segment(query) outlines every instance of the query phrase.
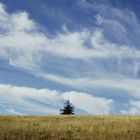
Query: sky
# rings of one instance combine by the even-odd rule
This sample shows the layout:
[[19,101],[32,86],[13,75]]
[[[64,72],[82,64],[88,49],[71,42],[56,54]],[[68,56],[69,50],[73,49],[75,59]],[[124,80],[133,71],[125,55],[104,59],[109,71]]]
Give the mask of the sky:
[[28,0],[27,2],[22,0],[0,0],[0,114],[9,115],[36,115],[59,114],[61,108],[63,108],[65,101],[69,99],[75,109],[75,113],[83,115],[87,114],[100,115],[140,115],[140,28],[140,0],[55,0]]

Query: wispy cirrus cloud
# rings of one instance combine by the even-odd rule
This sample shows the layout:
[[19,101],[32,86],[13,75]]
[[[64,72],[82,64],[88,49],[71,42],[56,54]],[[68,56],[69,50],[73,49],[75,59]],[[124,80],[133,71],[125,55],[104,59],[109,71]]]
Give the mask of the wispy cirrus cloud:
[[[14,65],[14,63],[18,65],[17,58],[18,58],[19,63],[20,61],[23,67],[26,64],[22,64],[25,60],[25,63],[30,62],[30,65],[34,64],[40,60],[42,53],[42,52],[49,53],[62,57],[66,57],[70,58],[86,60],[87,59],[102,58],[106,58],[119,57],[126,58],[130,57],[139,58],[140,54],[139,50],[130,46],[122,45],[115,44],[108,41],[104,38],[103,31],[102,29],[96,28],[91,32],[87,29],[83,29],[83,31],[79,32],[74,32],[58,33],[52,38],[50,38],[44,34],[40,31],[39,30],[39,26],[32,20],[31,20],[26,12],[22,12],[14,13],[10,14],[6,12],[2,5],[1,6],[1,11],[3,11],[1,14],[1,25],[0,27],[3,32],[0,38],[1,48],[2,52],[1,57],[9,58],[10,62]],[[103,21],[110,26],[111,21],[107,20]],[[89,49],[86,45],[87,40],[90,44],[90,48]],[[35,60],[34,58],[36,58],[36,62]]]
[[[114,59],[116,64],[125,63],[124,59],[133,59],[130,65],[134,65],[133,62],[138,63],[137,59],[139,59],[140,55],[139,51],[136,47],[124,45],[119,45],[109,41],[104,37],[104,29],[95,28],[92,32],[86,29],[80,32],[70,32],[68,31],[64,33],[57,33],[54,37],[50,38],[44,34],[39,30],[39,26],[32,20],[31,20],[26,12],[13,13],[11,14],[5,11],[3,5],[1,5],[1,19],[1,24],[0,28],[2,33],[0,38],[1,48],[1,52],[0,54],[1,58],[9,60],[10,64],[15,66],[24,68],[32,70],[37,67],[40,69],[39,63],[43,62],[42,57],[49,55],[47,54],[52,54],[52,56],[62,57],[63,59],[67,58],[72,59],[80,59],[83,61],[87,61],[87,63],[90,61],[95,62],[89,65],[94,65],[98,60],[101,66],[105,59],[111,63],[110,59]],[[110,25],[111,21],[106,19],[103,23]],[[23,25],[18,22],[22,21]],[[87,41],[89,45],[87,47]],[[97,68],[100,65],[96,65]]]
[[[140,97],[140,91],[139,84],[140,86],[140,81],[139,79],[135,79],[123,77],[119,77],[121,75],[118,75],[118,77],[110,78],[103,78],[105,79],[97,78],[98,79],[90,77],[82,78],[67,78],[60,76],[45,74],[43,74],[42,77],[45,76],[43,77],[52,81],[57,81],[55,82],[61,83],[65,85],[68,85],[75,88],[76,89],[80,89],[78,88],[85,90],[85,89],[100,88],[116,89],[119,89],[128,93],[128,95],[132,96],[139,99]],[[39,74],[38,76],[40,76]]]

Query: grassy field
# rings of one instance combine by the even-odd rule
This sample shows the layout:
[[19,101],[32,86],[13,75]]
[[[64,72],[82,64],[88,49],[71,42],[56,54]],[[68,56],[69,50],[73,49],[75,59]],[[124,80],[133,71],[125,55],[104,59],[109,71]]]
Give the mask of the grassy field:
[[39,116],[37,117],[33,116],[26,116],[22,117],[18,116],[0,116],[0,140],[140,140],[140,117],[129,117],[113,116],[115,117],[107,116]]

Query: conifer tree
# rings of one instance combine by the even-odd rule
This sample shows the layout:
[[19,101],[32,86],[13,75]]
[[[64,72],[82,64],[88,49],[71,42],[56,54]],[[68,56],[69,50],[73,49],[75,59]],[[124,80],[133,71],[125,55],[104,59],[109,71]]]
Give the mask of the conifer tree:
[[68,115],[74,114],[74,108],[71,104],[69,100],[67,100],[65,104],[64,109],[62,109],[60,110],[60,114],[65,115],[65,114]]

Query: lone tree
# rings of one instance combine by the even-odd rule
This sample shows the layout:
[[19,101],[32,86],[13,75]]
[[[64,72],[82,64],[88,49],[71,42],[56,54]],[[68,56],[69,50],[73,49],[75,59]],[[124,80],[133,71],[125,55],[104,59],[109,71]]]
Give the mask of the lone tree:
[[67,100],[65,104],[64,109],[62,109],[60,110],[60,114],[65,115],[70,115],[74,114],[74,108],[71,104],[69,100]]

